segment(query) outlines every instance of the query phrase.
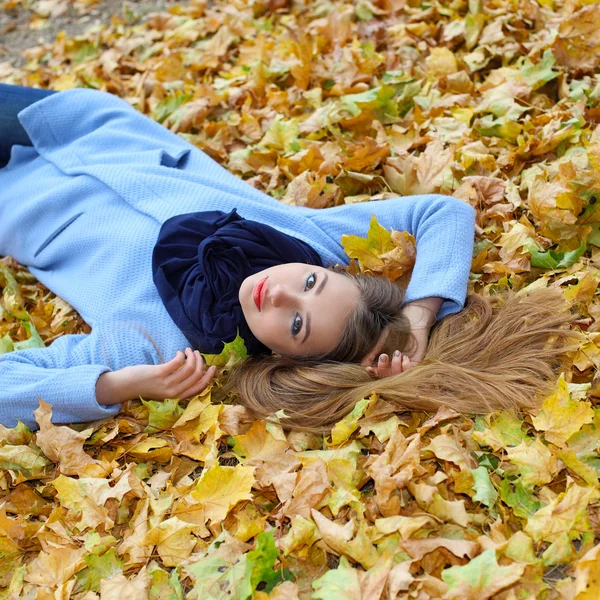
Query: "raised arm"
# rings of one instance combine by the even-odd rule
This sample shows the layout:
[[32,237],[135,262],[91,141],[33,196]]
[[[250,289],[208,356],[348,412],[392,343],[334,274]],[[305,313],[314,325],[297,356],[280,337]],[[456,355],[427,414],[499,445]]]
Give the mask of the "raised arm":
[[438,195],[404,197],[342,206],[313,212],[310,219],[339,243],[343,234],[366,236],[372,214],[384,228],[410,232],[416,238],[417,252],[415,264],[405,298],[405,304],[429,298],[442,298],[441,307],[437,315],[437,320],[462,309],[465,301],[472,256],[475,213],[471,206],[453,197]]

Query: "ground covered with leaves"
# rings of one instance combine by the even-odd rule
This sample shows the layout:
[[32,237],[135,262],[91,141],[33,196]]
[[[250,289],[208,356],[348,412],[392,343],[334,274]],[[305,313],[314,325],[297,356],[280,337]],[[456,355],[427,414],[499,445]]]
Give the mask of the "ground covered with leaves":
[[[472,269],[471,290],[482,294],[558,285],[580,314],[574,326],[584,331],[584,342],[540,410],[519,416],[503,413],[471,418],[446,409],[435,415],[397,412],[380,397],[366,398],[326,436],[284,432],[279,426],[250,420],[240,405],[211,403],[210,391],[185,403],[178,400],[130,402],[118,417],[86,426],[53,426],[50,407],[42,402],[36,414],[40,429],[1,429],[0,449],[0,597],[39,599],[340,599],[597,599],[600,595],[599,387],[595,372],[600,362],[600,77],[600,5],[590,0],[349,1],[197,0],[132,24],[126,11],[74,40],[60,34],[53,45],[28,50],[23,68],[0,63],[0,81],[60,90],[85,86],[112,92],[205,151],[235,174],[286,203],[325,208],[339,203],[431,192],[453,194],[477,208],[477,240]],[[49,343],[58,336],[87,330],[71,308],[37,283],[26,270],[6,257],[1,264],[0,352]],[[392,239],[364,254],[371,270],[387,270],[379,255],[394,248]],[[4,10],[20,10],[20,0],[4,0]],[[387,418],[369,417],[375,408],[388,407]]]

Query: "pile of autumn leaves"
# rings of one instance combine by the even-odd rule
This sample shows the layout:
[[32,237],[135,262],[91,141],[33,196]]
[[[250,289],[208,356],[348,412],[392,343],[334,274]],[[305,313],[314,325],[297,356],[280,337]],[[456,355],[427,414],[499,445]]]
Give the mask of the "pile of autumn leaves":
[[[472,269],[472,290],[481,293],[559,285],[581,316],[577,325],[585,334],[580,350],[539,411],[519,416],[504,413],[471,418],[444,409],[436,415],[398,413],[380,397],[365,398],[326,436],[284,431],[277,425],[251,421],[239,405],[211,403],[210,391],[186,403],[175,400],[130,402],[118,417],[84,427],[53,427],[50,407],[43,402],[37,412],[38,433],[20,425],[0,435],[0,598],[261,599],[479,599],[556,598],[583,600],[600,597],[599,427],[597,367],[600,363],[600,303],[595,295],[600,281],[600,79],[600,6],[583,0],[559,2],[361,0],[294,2],[228,0],[176,6],[139,24],[128,6],[105,27],[73,40],[61,35],[51,47],[31,49],[22,71],[0,62],[2,81],[62,90],[83,85],[115,93],[202,149],[234,173],[286,203],[320,208],[401,194],[438,192],[456,195],[477,208],[477,240]],[[6,257],[0,263],[0,353],[39,345],[86,327],[69,307],[33,281],[29,273]],[[346,250],[370,270],[393,278],[410,268],[415,249],[409,236],[381,231],[374,222],[367,239],[345,238]],[[373,419],[374,409],[388,415]]]

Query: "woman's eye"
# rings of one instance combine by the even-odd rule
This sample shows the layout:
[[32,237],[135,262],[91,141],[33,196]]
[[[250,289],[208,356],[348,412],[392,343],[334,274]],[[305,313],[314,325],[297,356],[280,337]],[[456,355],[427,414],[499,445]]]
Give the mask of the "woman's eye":
[[292,336],[295,336],[301,331],[303,322],[302,318],[297,312],[292,322],[291,330]]
[[309,290],[313,288],[316,284],[317,279],[315,273],[311,273],[307,278],[305,284],[305,290]]

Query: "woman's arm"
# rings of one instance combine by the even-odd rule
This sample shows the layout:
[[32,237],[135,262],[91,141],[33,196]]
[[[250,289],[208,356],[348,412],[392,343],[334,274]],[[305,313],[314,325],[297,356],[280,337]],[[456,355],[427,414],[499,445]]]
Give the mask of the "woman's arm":
[[408,232],[415,236],[417,245],[416,260],[405,297],[403,312],[409,321],[415,345],[405,354],[396,351],[391,357],[381,353],[385,340],[381,339],[371,354],[361,362],[375,374],[381,376],[391,375],[400,373],[421,361],[425,355],[430,329],[437,320],[461,310],[464,306],[472,257],[475,215],[473,208],[464,202],[448,196],[428,195],[422,196],[403,197],[387,200],[342,206],[313,213],[310,218],[332,237],[339,239],[345,234],[366,236],[372,214],[384,228]]
[[[0,423],[10,427],[15,425],[17,419],[35,428],[33,412],[39,405],[39,397],[53,405],[53,422],[58,423],[84,422],[112,416],[118,412],[120,402],[140,395],[159,398],[179,396],[151,387],[158,381],[158,385],[198,384],[205,377],[212,377],[212,371],[202,373],[203,363],[192,356],[181,369],[182,352],[165,367],[152,342],[135,328],[124,325],[113,324],[96,328],[88,335],[67,335],[56,340],[50,347],[12,352],[0,356]],[[186,386],[166,389],[183,394],[191,388]],[[96,396],[100,381],[100,397]]]
[[475,215],[473,208],[465,202],[448,196],[434,195],[404,197],[342,206],[313,212],[309,218],[328,234],[339,242],[344,234],[366,236],[372,214],[384,228],[408,232],[415,236],[417,248],[416,261],[406,293],[405,304],[428,298],[443,298],[443,303],[437,315],[437,320],[462,309],[465,301],[472,256]]
[[199,351],[193,351],[189,348],[184,352],[179,351],[172,360],[161,365],[143,365],[129,366],[122,369],[101,374],[96,385],[96,398],[98,403],[102,405],[110,405],[119,404],[125,401],[140,397],[147,399],[186,398],[193,396],[199,393],[207,386],[214,376],[217,370],[214,365],[205,370],[205,363]]
[[100,406],[96,400],[95,393],[96,383],[101,374],[110,370],[108,366],[101,364],[94,364],[83,359],[91,354],[91,335],[66,335],[56,340],[50,347],[12,352],[0,356],[0,423],[8,427],[15,427],[17,419],[30,427],[36,428],[33,412],[39,407],[39,398],[53,405],[53,423],[66,423],[96,420],[114,415],[118,412],[119,406]]

